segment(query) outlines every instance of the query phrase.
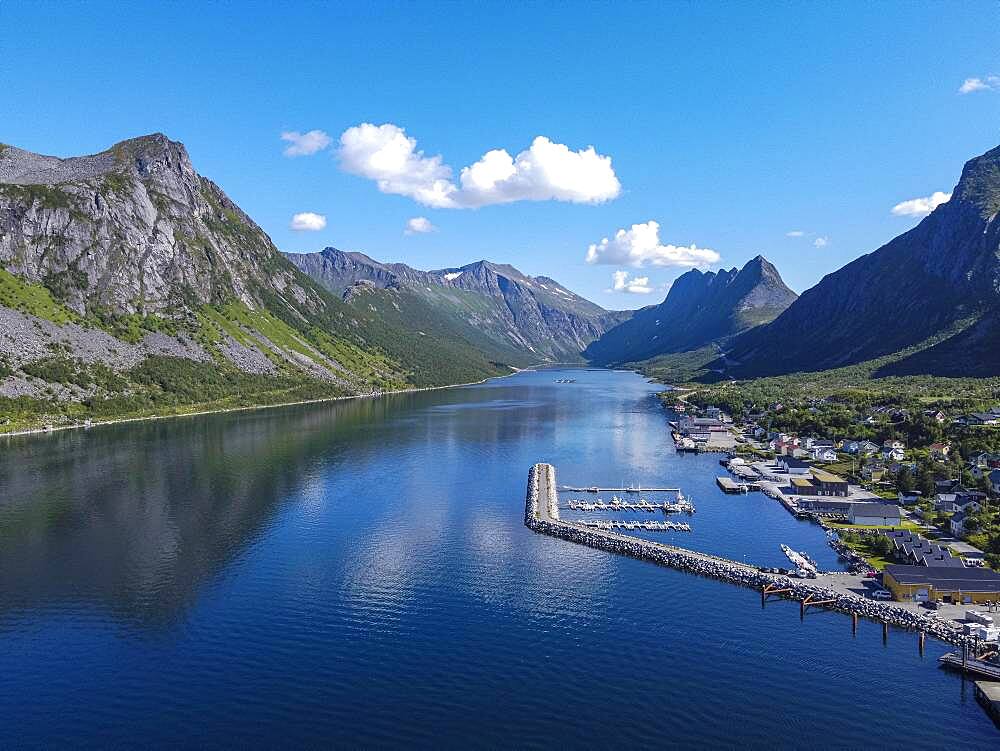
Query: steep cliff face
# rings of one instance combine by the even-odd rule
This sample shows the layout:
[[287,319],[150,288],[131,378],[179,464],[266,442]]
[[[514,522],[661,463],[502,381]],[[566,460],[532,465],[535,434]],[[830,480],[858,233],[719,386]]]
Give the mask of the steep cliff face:
[[[911,230],[822,279],[770,324],[736,338],[716,367],[737,378],[837,367],[896,353],[935,338],[945,338],[930,352],[913,356],[882,372],[957,374],[974,370],[980,375],[1000,373],[1000,354],[982,344],[998,338],[994,330],[1000,303],[1000,147],[968,162],[950,199]],[[963,333],[950,334],[953,328],[963,328]]]
[[664,302],[638,311],[632,318],[609,330],[586,349],[585,356],[595,363],[610,364],[642,361],[659,355],[688,351],[718,342],[776,317],[797,297],[783,282],[776,268],[761,256],[757,256],[742,268],[703,273],[697,270],[688,271],[674,282]]
[[127,140],[98,155],[65,159],[42,156],[9,146],[0,155],[0,263],[9,273],[49,288],[58,299],[80,314],[96,311],[118,314],[150,313],[175,314],[193,306],[237,300],[252,308],[260,308],[268,296],[276,295],[303,312],[322,308],[321,298],[298,282],[293,269],[284,262],[266,234],[213,183],[195,172],[184,146],[158,134]]
[[577,295],[548,277],[529,277],[511,266],[482,261],[459,267],[423,272],[402,264],[383,264],[364,255],[327,248],[317,254],[285,254],[296,266],[336,294],[351,297],[361,282],[383,289],[407,289],[441,311],[456,315],[501,346],[521,350],[528,362],[555,361],[578,361],[584,348],[611,327],[632,313],[607,311]]
[[[156,134],[124,141],[97,155],[61,159],[0,145],[0,425],[37,421],[58,403],[56,421],[82,415],[106,416],[176,410],[193,403],[227,406],[463,382],[507,372],[508,351],[486,354],[468,341],[473,332],[437,314],[424,301],[408,297],[377,301],[343,301],[286,260],[267,236],[216,184],[196,172],[183,145]],[[434,339],[419,328],[444,332]]]

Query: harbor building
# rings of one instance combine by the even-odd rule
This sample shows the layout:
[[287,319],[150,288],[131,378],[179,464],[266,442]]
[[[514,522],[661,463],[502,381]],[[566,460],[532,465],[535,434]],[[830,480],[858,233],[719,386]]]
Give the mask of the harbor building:
[[790,480],[793,495],[810,496],[837,497],[847,497],[849,493],[848,481],[834,474],[821,469],[813,468],[807,466],[809,476],[794,476]]
[[889,564],[885,568],[883,575],[884,586],[891,591],[896,600],[921,602],[929,600],[970,604],[996,601],[1000,593],[1000,573],[979,567],[930,566]]
[[852,525],[873,526],[900,526],[900,514],[899,507],[892,504],[870,503],[856,503],[851,505],[848,514],[848,520]]

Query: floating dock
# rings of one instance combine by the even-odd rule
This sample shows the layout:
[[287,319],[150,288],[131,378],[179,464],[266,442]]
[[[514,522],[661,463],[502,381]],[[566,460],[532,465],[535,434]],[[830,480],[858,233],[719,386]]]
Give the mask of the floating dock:
[[623,511],[652,513],[658,511],[665,513],[694,513],[695,509],[694,505],[686,501],[671,503],[660,503],[654,504],[642,498],[639,502],[635,503],[617,500],[607,503],[599,500],[595,502],[589,502],[577,500],[570,500],[565,508],[576,511],[590,512],[599,511]]
[[631,487],[600,487],[596,486],[586,487],[560,486],[558,489],[562,491],[595,493],[602,492],[616,492],[639,493],[645,492],[649,493],[658,492],[671,492],[675,493],[681,490],[677,487],[663,488]]

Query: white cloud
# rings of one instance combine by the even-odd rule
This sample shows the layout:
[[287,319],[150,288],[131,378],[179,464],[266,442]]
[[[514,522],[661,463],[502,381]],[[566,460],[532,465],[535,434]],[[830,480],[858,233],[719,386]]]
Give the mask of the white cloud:
[[612,288],[608,291],[613,292],[621,292],[633,294],[651,294],[655,289],[649,285],[649,278],[644,276],[629,278],[631,274],[627,271],[620,270],[614,272],[612,276]]
[[921,217],[930,213],[940,205],[949,201],[951,197],[950,193],[936,191],[930,196],[911,199],[896,204],[891,210],[892,215],[903,216]]
[[284,149],[283,154],[287,157],[305,156],[314,154],[328,147],[332,139],[322,130],[315,129],[305,133],[301,133],[297,131],[290,131],[282,132],[280,138],[291,144]]
[[311,212],[303,212],[294,214],[290,223],[290,229],[298,231],[319,231],[325,228],[327,223],[326,216]]
[[990,90],[1000,90],[1000,76],[990,75],[982,78],[978,77],[968,78],[963,82],[958,91],[961,94],[969,94],[977,91]]
[[793,230],[785,233],[787,237],[797,238],[805,236],[806,232],[799,230]]
[[437,228],[425,217],[419,216],[411,218],[407,221],[404,233],[408,235],[415,234],[421,234],[434,232]]
[[621,186],[611,165],[611,158],[597,153],[593,146],[577,151],[570,150],[566,145],[554,142],[543,136],[537,136],[527,150],[522,151],[513,158],[503,149],[487,152],[478,162],[460,171],[461,193],[458,198],[465,206],[477,206],[526,200],[538,201],[553,200],[576,203],[601,203],[615,198],[619,195]]
[[660,225],[653,220],[642,224],[632,225],[630,229],[619,229],[612,239],[604,238],[598,243],[589,245],[586,257],[587,263],[625,265],[641,267],[647,264],[655,266],[670,266],[687,268],[706,267],[719,261],[721,255],[714,250],[697,247],[693,244],[687,247],[661,244],[659,234]]
[[829,237],[821,236],[816,238],[813,242],[814,247],[819,248],[828,246],[830,242]]
[[342,167],[345,171],[376,181],[380,192],[407,196],[425,205],[440,208],[454,207],[452,195],[457,189],[451,181],[451,168],[444,164],[441,156],[426,157],[423,152],[416,149],[416,140],[407,136],[404,130],[392,124],[376,125],[365,123],[346,130],[340,137],[340,158]]
[[381,192],[407,196],[422,204],[436,208],[470,208],[526,200],[554,200],[577,203],[599,203],[618,197],[620,184],[611,165],[611,157],[601,156],[592,146],[576,152],[543,136],[536,137],[529,148],[512,157],[505,149],[491,150],[473,164],[460,170],[459,185],[453,181],[453,172],[440,155],[427,156],[417,148],[417,142],[395,124],[362,124],[345,130],[340,139],[341,167],[346,171],[375,181]]

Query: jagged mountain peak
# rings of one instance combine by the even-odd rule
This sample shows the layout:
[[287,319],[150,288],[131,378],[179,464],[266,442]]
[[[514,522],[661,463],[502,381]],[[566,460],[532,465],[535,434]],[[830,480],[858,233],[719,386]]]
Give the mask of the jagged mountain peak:
[[690,270],[674,281],[664,301],[658,305],[640,310],[630,319],[611,329],[585,351],[586,356],[598,364],[608,364],[640,361],[662,354],[690,350],[723,340],[776,317],[797,297],[784,283],[776,268],[762,256],[757,256],[742,267],[703,272],[697,269]]

